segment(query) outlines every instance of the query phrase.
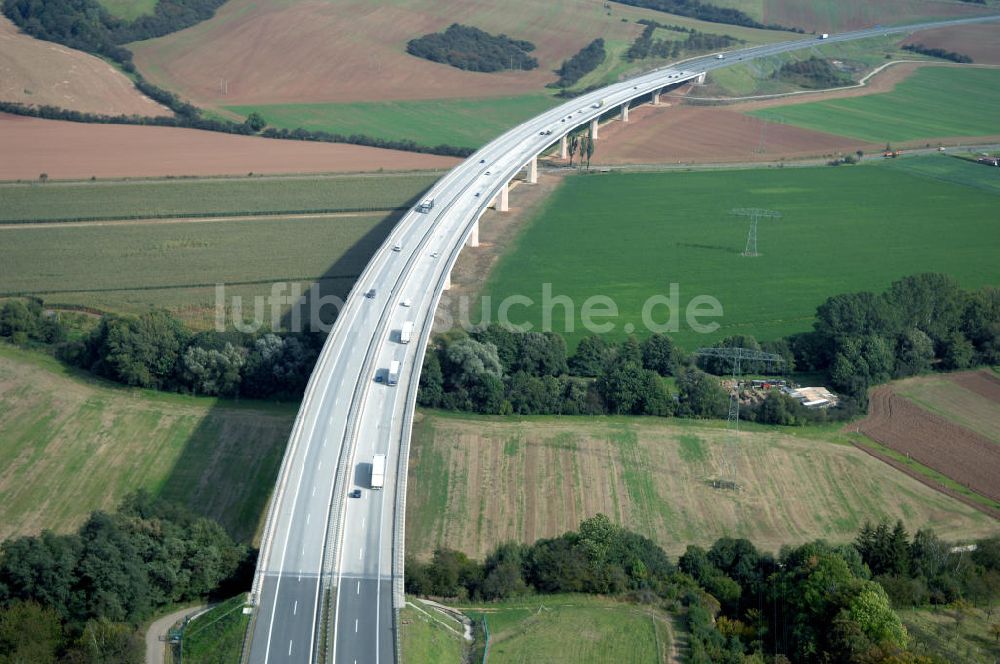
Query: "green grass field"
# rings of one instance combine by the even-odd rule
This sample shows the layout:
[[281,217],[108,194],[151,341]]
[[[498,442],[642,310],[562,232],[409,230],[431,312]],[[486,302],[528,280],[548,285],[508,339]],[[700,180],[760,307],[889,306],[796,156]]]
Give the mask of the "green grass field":
[[[819,428],[782,428],[746,424],[737,447],[732,446],[722,422],[648,418],[481,417],[422,411],[413,431],[407,505],[407,551],[428,558],[437,546],[450,546],[481,560],[495,545],[508,540],[531,542],[575,529],[582,520],[599,513],[653,540],[671,555],[680,555],[689,543],[707,547],[721,536],[744,537],[766,550],[822,538],[837,542],[851,541],[866,520],[903,519],[910,531],[929,526],[944,538],[967,538],[999,533],[1000,526],[988,516],[897,471],[850,444],[852,437],[835,425]],[[724,454],[744,487],[738,494],[713,489],[711,480],[722,475]]]
[[461,664],[465,661],[466,643],[461,635],[463,627],[460,623],[423,606],[417,599],[407,596],[407,606],[400,611],[401,626],[401,661],[407,664],[421,664],[431,662],[445,664]]
[[[992,170],[949,157],[935,155],[860,166],[677,173],[605,174],[567,178],[496,265],[482,292],[491,297],[494,320],[504,297],[521,294],[534,300],[532,306],[513,305],[507,316],[512,323],[529,322],[538,328],[543,323],[543,284],[551,284],[552,296],[569,295],[574,306],[570,317],[558,302],[551,303],[551,329],[566,333],[570,346],[589,333],[582,325],[581,310],[590,296],[609,296],[618,307],[618,318],[594,317],[594,323],[612,322],[611,337],[622,338],[631,326],[643,335],[642,306],[654,295],[670,296],[670,283],[678,284],[680,309],[675,339],[688,351],[736,332],[771,339],[811,328],[816,307],[833,294],[862,290],[881,290],[901,276],[926,271],[946,272],[968,289],[1000,280],[994,248],[1000,244],[1000,222],[995,213],[1000,194],[983,182]],[[704,295],[718,299],[725,315],[700,321],[717,322],[722,326],[712,334],[696,333],[686,322],[685,309],[694,297]],[[760,221],[758,237],[759,258],[742,257],[750,221],[730,213],[733,208],[759,207],[780,211],[782,219]],[[668,323],[668,308],[659,305],[651,313],[656,324]]]
[[239,595],[221,603],[188,624],[184,629],[178,657],[172,660],[178,664],[228,664],[239,660],[245,633],[248,626],[250,617],[241,613],[247,599],[246,595]]
[[131,21],[143,15],[152,14],[155,9],[158,0],[98,0],[99,4],[107,10],[112,15],[125,21]]
[[945,137],[999,135],[1000,128],[1000,69],[961,69],[950,67],[922,67],[890,92],[858,97],[838,99],[754,111],[749,114],[766,119],[872,142],[898,142]]
[[0,223],[32,221],[161,217],[181,217],[189,215],[238,215],[288,212],[382,210],[408,205],[437,180],[440,174],[407,174],[398,175],[181,179],[177,180],[92,182],[0,185]]
[[419,144],[431,146],[441,144],[477,148],[505,131],[562,102],[547,92],[520,96],[492,98],[419,100],[333,104],[296,104],[224,107],[244,117],[255,111],[261,114],[270,125],[278,128],[319,130],[346,135],[361,134],[391,140],[413,140]]
[[251,401],[233,402],[122,388],[67,368],[46,356],[0,344],[0,489],[0,540],[48,528],[62,533],[76,529],[93,509],[113,510],[127,493],[143,488],[158,496],[186,505],[221,522],[234,537],[247,542],[253,538],[269,497],[297,407],[293,404],[277,405]]
[[[628,604],[606,598],[582,595],[548,595],[520,598],[483,606],[457,607],[479,623],[485,616],[490,634],[488,661],[492,664],[518,664],[531,661],[572,664],[614,664],[620,662],[671,662],[671,635],[667,615],[650,607]],[[410,659],[415,663],[422,660]]]
[[387,235],[396,217],[361,215],[294,219],[271,218],[189,223],[161,221],[149,224],[116,223],[103,225],[59,224],[40,228],[30,224],[0,231],[0,293],[35,294],[51,304],[83,305],[105,311],[136,313],[152,307],[166,308],[199,329],[213,325],[217,284],[225,284],[227,308],[233,304],[232,296],[244,297],[245,318],[250,321],[254,296],[270,294],[273,282],[296,283],[304,295],[318,282],[320,294],[344,298],[369,259]]
[[995,610],[992,618],[988,617],[982,608],[970,607],[967,613],[962,614],[953,607],[903,609],[897,611],[910,635],[911,649],[914,653],[935,658],[935,662],[961,662],[969,664],[994,664],[1000,660],[1000,643],[989,631],[989,626],[998,622]]

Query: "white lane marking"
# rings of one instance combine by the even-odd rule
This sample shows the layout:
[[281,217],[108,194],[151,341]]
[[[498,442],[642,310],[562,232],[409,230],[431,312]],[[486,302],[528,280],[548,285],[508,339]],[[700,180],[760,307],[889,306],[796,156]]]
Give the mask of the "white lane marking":
[[360,579],[357,583],[357,589],[356,594],[360,595]]
[[359,558],[360,560],[363,556],[363,553],[364,549],[362,546],[359,550]]
[[293,615],[297,615],[297,603],[298,605],[297,599],[294,603],[293,608]]
[[[317,471],[320,471],[322,468],[322,461],[318,462]],[[324,441],[324,445],[325,447],[325,443]]]
[[355,622],[355,634],[356,632],[357,634],[358,630],[359,619],[356,619]]
[[362,530],[365,526],[366,518],[364,517],[363,516],[361,527],[362,525]]
[[292,651],[293,641],[291,640],[290,639],[288,651],[288,655],[290,658]]
[[316,487],[314,486],[312,490],[312,496],[315,496]]
[[306,525],[309,525],[310,523],[311,518],[311,514],[307,514]]

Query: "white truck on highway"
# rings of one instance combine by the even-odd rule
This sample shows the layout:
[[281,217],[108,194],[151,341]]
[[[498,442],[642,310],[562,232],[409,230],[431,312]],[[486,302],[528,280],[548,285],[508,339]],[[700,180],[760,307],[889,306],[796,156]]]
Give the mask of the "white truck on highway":
[[404,344],[408,344],[412,336],[413,328],[413,321],[405,321],[402,326],[400,333],[400,343]]
[[387,385],[394,385],[398,383],[400,368],[400,362],[397,360],[392,360],[389,367],[388,374]]
[[386,464],[386,454],[375,454],[372,461],[371,470],[370,488],[373,490],[378,490],[382,489],[384,485]]
[[822,39],[827,39],[829,38],[829,34],[827,33],[821,33],[819,37],[819,39],[824,40]]

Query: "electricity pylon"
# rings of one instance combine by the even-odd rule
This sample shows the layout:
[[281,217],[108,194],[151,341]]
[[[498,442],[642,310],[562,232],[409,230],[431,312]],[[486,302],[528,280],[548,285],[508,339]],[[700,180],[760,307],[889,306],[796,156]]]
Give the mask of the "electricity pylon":
[[712,481],[715,488],[726,488],[738,491],[739,486],[730,456],[735,454],[739,439],[740,386],[739,382],[744,362],[762,362],[766,364],[766,373],[773,373],[776,366],[784,365],[785,360],[779,355],[741,347],[724,348],[699,348],[695,354],[704,357],[714,357],[730,361],[732,365],[732,374],[734,382],[734,390],[730,398],[727,422],[728,448],[722,455],[723,479]]
[[742,255],[750,257],[755,257],[759,256],[757,249],[757,227],[759,218],[781,218],[781,213],[776,211],[757,208],[736,208],[731,211],[731,214],[750,217],[751,221],[750,228],[748,234],[745,250]]

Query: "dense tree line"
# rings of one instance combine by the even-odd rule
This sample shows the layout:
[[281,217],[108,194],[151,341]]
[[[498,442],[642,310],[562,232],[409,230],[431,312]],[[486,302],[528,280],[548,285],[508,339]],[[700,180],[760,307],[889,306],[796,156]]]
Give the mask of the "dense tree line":
[[[973,59],[968,55],[939,48],[929,47],[922,44],[909,44],[902,46],[903,50],[938,58],[949,60],[958,63],[972,63]],[[968,2],[976,0],[964,0]]]
[[565,88],[576,84],[581,78],[595,69],[605,61],[606,55],[605,45],[603,38],[597,38],[569,59],[564,61],[560,67],[555,73],[559,75],[559,79],[549,87]]
[[801,29],[787,27],[775,24],[764,25],[758,22],[744,12],[733,8],[721,7],[696,0],[612,0],[618,3],[697,19],[710,22],[735,25],[754,28],[792,31],[802,33]]
[[774,73],[773,78],[781,80],[809,89],[823,89],[852,84],[852,79],[836,69],[825,59],[813,56],[806,60],[790,62],[785,63]]
[[799,369],[826,371],[834,389],[862,400],[870,386],[890,380],[926,372],[933,369],[950,370],[967,369],[977,364],[1000,364],[1000,289],[990,286],[971,292],[962,290],[952,277],[927,272],[895,281],[886,292],[879,294],[868,292],[849,293],[828,298],[818,309],[813,331],[792,336],[788,341]]
[[899,604],[966,601],[989,606],[1000,593],[1000,537],[981,541],[972,554],[955,552],[930,531],[919,531],[911,543],[902,525],[865,526],[855,544],[833,545],[820,541],[782,549],[777,556],[761,551],[746,539],[720,538],[708,549],[690,545],[674,564],[653,541],[611,523],[603,514],[584,521],[578,530],[530,544],[506,543],[496,547],[481,564],[456,551],[440,548],[427,563],[408,557],[404,576],[408,593],[487,602],[538,593],[582,592],[611,595],[680,612],[690,629],[690,662],[697,664],[743,664],[753,662],[931,663],[908,651],[908,635],[893,607],[901,580],[934,579],[940,594],[926,594]]
[[526,70],[537,68],[539,62],[528,54],[536,48],[531,42],[513,39],[505,35],[492,35],[480,29],[455,23],[450,26],[442,33],[433,33],[410,40],[407,44],[407,52],[415,56],[435,62],[447,64],[465,70],[481,72],[493,72],[511,69]]
[[[743,41],[727,35],[720,35],[700,32],[690,28],[663,24],[643,18],[639,23],[645,25],[643,32],[632,44],[626,54],[626,58],[630,61],[639,60],[652,57],[659,58],[677,58],[681,53],[690,52],[722,49]],[[654,34],[657,28],[663,28],[688,34],[684,40],[653,39]]]
[[0,544],[0,662],[96,664],[140,664],[143,660],[142,637],[135,632],[142,622],[164,607],[233,590],[252,569],[253,559],[247,546],[235,544],[218,523],[197,517],[184,508],[155,501],[142,492],[126,499],[116,514],[94,512],[75,534],[59,535],[46,531],[39,536],[10,539]]
[[0,336],[20,345],[44,344],[54,349],[57,356],[68,363],[124,385],[212,396],[289,399],[298,399],[303,392],[325,338],[316,334],[249,334],[232,331],[221,333],[214,331],[191,333],[175,318],[165,311],[151,311],[138,316],[105,315],[84,338],[67,341],[67,327],[54,312],[46,312],[41,300],[8,300],[0,309]]

